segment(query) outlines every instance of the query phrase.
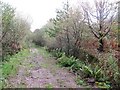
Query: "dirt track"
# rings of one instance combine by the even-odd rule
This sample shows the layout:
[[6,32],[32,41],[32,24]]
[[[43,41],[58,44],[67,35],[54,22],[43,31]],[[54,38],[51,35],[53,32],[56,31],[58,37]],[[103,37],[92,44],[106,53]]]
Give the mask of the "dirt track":
[[47,58],[41,54],[40,54],[36,48],[32,48],[31,51],[31,56],[26,59],[27,60],[22,60],[21,65],[19,67],[18,73],[14,77],[10,77],[7,81],[7,87],[18,88],[50,88],[48,87],[57,88],[76,88],[80,87],[76,84],[75,80],[75,76],[71,73],[65,69],[62,68],[58,66],[55,62],[57,62],[53,59],[55,58],[49,57],[47,57]]

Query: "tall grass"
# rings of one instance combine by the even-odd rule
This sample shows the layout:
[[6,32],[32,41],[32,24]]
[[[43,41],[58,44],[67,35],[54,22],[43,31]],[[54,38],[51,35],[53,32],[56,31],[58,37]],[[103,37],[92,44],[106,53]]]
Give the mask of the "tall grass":
[[3,88],[1,87],[5,85],[2,84],[5,84],[5,79],[6,79],[10,76],[14,76],[17,72],[19,68],[19,66],[24,59],[25,61],[25,58],[29,56],[30,53],[28,49],[25,49],[16,54],[12,56],[8,56],[4,62],[3,61],[0,68],[0,72],[2,73],[1,81],[3,82],[0,82],[0,88]]

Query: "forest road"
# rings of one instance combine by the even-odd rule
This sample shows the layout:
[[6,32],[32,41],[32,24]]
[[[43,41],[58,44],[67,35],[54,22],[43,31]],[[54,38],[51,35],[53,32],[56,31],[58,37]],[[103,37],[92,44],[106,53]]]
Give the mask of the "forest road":
[[53,59],[55,58],[48,56],[50,57],[45,57],[42,52],[41,54],[37,48],[31,48],[31,53],[29,57],[27,59],[23,60],[22,61],[20,66],[19,64],[19,69],[17,74],[14,76],[9,77],[7,80],[7,86],[5,87],[10,88],[79,88],[80,86],[75,82],[76,76],[71,73],[67,70],[63,68],[62,68],[56,64],[56,60]]

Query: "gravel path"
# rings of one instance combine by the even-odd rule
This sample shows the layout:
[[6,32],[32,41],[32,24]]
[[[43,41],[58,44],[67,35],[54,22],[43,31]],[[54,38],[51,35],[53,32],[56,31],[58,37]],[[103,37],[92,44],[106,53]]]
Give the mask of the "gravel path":
[[76,88],[80,87],[76,84],[75,80],[75,76],[67,70],[58,66],[56,63],[56,62],[52,57],[48,57],[46,58],[40,54],[36,48],[33,48],[29,51],[31,51],[31,56],[29,57],[25,60],[23,60],[23,61],[19,67],[19,71],[18,71],[17,75],[13,76],[15,77],[10,77],[7,81],[7,87],[18,88],[50,88],[48,87],[57,88]]

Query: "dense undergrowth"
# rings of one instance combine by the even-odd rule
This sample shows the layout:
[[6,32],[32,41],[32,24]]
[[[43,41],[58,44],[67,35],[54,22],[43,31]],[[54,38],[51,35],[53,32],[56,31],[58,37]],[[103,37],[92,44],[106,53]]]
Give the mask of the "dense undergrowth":
[[49,52],[47,48],[48,47],[44,47],[36,46],[37,48],[43,56],[48,57],[55,57],[56,61],[57,59],[57,64],[61,66],[61,67],[65,67],[77,76],[76,83],[83,86],[88,87],[106,88],[108,88],[119,87],[120,83],[120,77],[119,68],[117,64],[117,60],[115,60],[115,58],[111,55],[113,54],[108,54],[108,59],[107,59],[105,64],[103,64],[102,58],[101,60],[94,58],[92,58],[89,56],[87,57],[90,57],[90,58],[86,59],[80,59],[76,58],[73,56],[66,56],[64,52],[60,52],[60,50],[59,49],[53,50]]
[[0,85],[0,88],[4,87],[6,84],[5,83],[7,82],[5,82],[8,77],[13,76],[16,74],[19,68],[19,66],[24,59],[28,57],[30,53],[28,49],[25,49],[16,54],[12,56],[7,56],[6,60],[3,62],[1,64],[0,70],[2,73]]
[[[119,87],[120,83],[119,79],[120,79],[119,67],[117,65],[117,60],[115,60],[115,58],[110,54],[108,55],[108,59],[106,60],[106,64],[101,64],[102,62],[102,60],[96,60],[98,59],[93,60],[90,58],[88,58],[88,60],[81,60],[76,58],[72,56],[66,56],[64,52],[60,52],[58,49],[56,50],[51,51],[52,54],[55,58],[56,56],[56,59],[58,63],[59,64],[63,67],[65,67],[69,69],[71,71],[78,76],[78,79],[75,81],[79,84],[87,87],[90,86],[92,86],[102,88],[106,88]],[[90,60],[91,59],[92,62],[89,62]]]

